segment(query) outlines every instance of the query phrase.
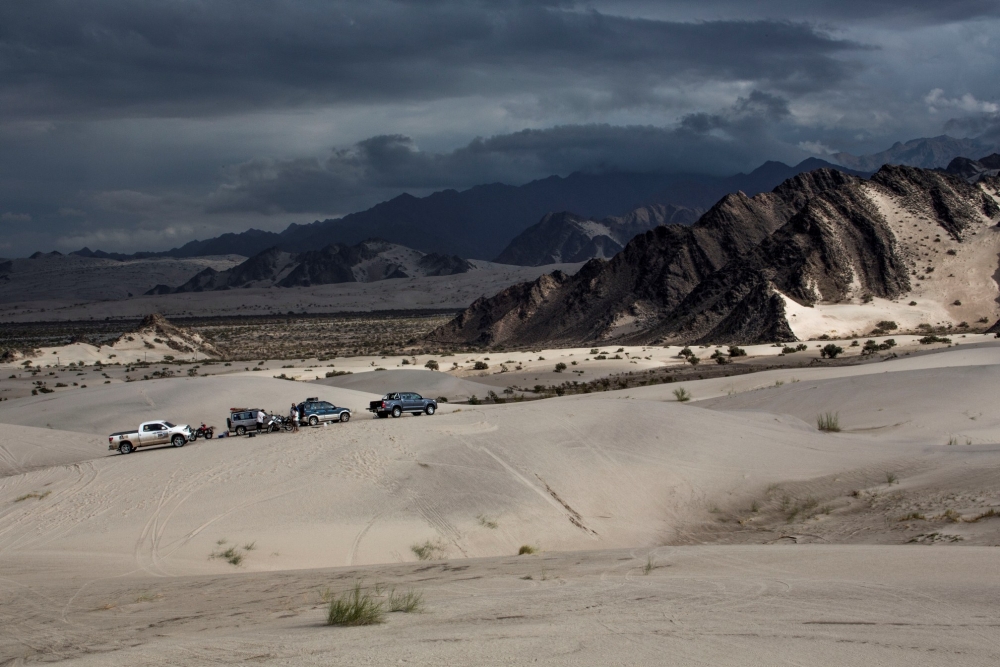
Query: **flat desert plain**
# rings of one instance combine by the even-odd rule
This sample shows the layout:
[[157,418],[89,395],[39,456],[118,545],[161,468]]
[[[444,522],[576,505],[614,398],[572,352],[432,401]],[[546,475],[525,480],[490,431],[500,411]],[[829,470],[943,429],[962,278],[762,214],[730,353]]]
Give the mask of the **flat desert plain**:
[[[1000,422],[997,407],[1000,345],[981,342],[863,365],[768,370],[744,375],[494,405],[443,404],[437,415],[378,420],[359,410],[350,422],[252,438],[226,438],[121,455],[108,451],[105,434],[155,416],[184,423],[246,404],[286,405],[318,392],[319,385],[243,373],[110,384],[0,402],[0,665],[56,661],[79,665],[242,664],[281,665],[495,664],[622,665],[996,665],[1000,659]],[[325,626],[327,600],[359,583],[378,600],[394,589],[423,595],[419,613],[389,613],[382,624],[359,627]],[[360,409],[377,395],[371,372],[345,386],[320,387],[327,400]],[[830,414],[840,431],[818,431],[817,416]],[[443,382],[474,382],[488,379],[466,375]],[[679,387],[693,399],[677,401]]]

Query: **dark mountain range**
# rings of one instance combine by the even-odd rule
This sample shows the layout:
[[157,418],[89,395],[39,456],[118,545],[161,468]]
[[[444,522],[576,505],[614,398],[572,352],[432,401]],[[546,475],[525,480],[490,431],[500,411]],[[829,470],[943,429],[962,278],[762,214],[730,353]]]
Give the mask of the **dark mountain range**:
[[923,168],[945,168],[954,158],[971,155],[983,155],[1000,149],[994,142],[975,138],[956,138],[944,135],[931,138],[922,138],[896,143],[887,150],[872,154],[857,156],[844,152],[833,154],[830,159],[845,167],[863,172],[874,172],[886,164],[905,165]]
[[982,179],[1000,174],[1000,154],[994,153],[978,160],[961,157],[957,157],[950,162],[944,172],[961,177],[971,183],[975,183]]
[[726,193],[742,190],[750,195],[769,190],[795,174],[832,164],[811,158],[793,167],[777,162],[769,162],[750,173],[726,177],[681,174],[615,173],[595,174],[575,173],[565,177],[554,176],[517,186],[501,184],[480,185],[464,191],[444,190],[419,199],[406,193],[364,211],[340,218],[303,225],[293,224],[280,233],[253,229],[192,242],[168,251],[127,255],[82,249],[78,254],[117,259],[159,256],[182,257],[235,254],[252,256],[272,247],[295,253],[320,249],[332,243],[354,244],[376,237],[423,251],[486,259],[494,258],[519,234],[552,211],[570,211],[582,217],[598,219],[621,214],[649,204],[670,204],[681,207],[706,209]]
[[636,235],[663,224],[693,224],[702,214],[703,210],[667,205],[656,204],[637,209],[623,216],[608,217],[601,220],[587,219],[569,212],[551,213],[544,216],[540,222],[530,227],[516,237],[494,261],[498,263],[528,266],[538,266],[566,262],[572,263],[586,261],[593,258],[612,258]]
[[[500,346],[581,344],[602,341],[644,343],[748,343],[796,340],[785,306],[813,307],[850,300],[866,303],[876,298],[891,300],[916,289],[941,301],[953,286],[966,288],[971,277],[950,275],[930,292],[924,286],[936,262],[949,261],[961,251],[945,253],[930,240],[982,244],[983,271],[995,271],[996,241],[991,234],[966,233],[972,227],[994,226],[1000,215],[994,182],[991,192],[941,172],[886,165],[869,182],[828,168],[798,175],[766,194],[749,197],[742,193],[726,196],[692,226],[665,225],[638,236],[610,261],[591,260],[573,277],[557,272],[476,301],[466,311],[428,336],[434,342]],[[995,285],[981,294],[963,293],[980,308],[996,310]]]
[[222,271],[206,268],[182,285],[175,288],[165,285],[157,285],[146,294],[160,294],[207,291],[249,287],[290,287],[352,282],[373,282],[382,280],[421,276],[439,276],[463,273],[473,268],[470,263],[458,257],[424,253],[380,240],[372,239],[353,246],[331,244],[319,250],[292,253],[276,248],[270,248],[253,256],[233,268]]

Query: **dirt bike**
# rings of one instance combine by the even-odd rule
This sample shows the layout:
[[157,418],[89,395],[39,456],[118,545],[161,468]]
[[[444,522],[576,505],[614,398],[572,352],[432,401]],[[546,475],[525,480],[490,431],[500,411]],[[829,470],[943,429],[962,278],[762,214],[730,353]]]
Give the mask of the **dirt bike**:
[[203,437],[207,439],[213,439],[215,426],[206,426],[203,422],[200,427],[199,427],[194,431],[193,440],[197,440],[199,437]]

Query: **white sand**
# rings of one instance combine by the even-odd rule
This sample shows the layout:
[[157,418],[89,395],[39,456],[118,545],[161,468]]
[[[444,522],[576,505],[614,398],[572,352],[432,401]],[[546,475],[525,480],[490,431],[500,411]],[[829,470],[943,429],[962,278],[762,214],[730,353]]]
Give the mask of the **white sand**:
[[[899,472],[904,482],[898,487],[871,482],[879,494],[918,493],[917,482],[1000,507],[1000,415],[993,407],[1000,374],[1000,347],[950,350],[861,366],[770,371],[724,380],[730,384],[771,382],[772,387],[688,405],[673,401],[674,384],[516,404],[449,407],[433,418],[366,419],[290,434],[212,441],[122,455],[108,454],[104,433],[150,416],[219,415],[232,403],[284,404],[302,397],[304,385],[243,374],[116,384],[0,403],[0,422],[21,424],[0,430],[6,468],[0,480],[0,659],[58,657],[84,665],[247,663],[260,664],[522,664],[691,664],[928,665],[948,662],[992,666],[1000,657],[995,600],[1000,588],[995,549],[957,546],[864,546],[891,539],[898,525],[892,515],[845,545],[675,547],[696,538],[692,528],[712,521],[711,507],[745,507],[774,483],[820,495],[826,481]],[[385,627],[325,629],[317,594],[326,585],[341,591],[358,578],[420,588],[427,596],[428,614],[391,616]],[[994,518],[975,523],[935,524],[935,530],[979,543],[995,534]],[[795,525],[799,534],[854,522],[857,505]],[[362,408],[370,394],[329,387],[319,391],[335,402]],[[838,411],[845,432],[819,433],[812,419],[821,410]],[[225,546],[255,545],[238,567],[208,556]],[[435,544],[448,563],[416,563],[413,544]],[[726,393],[718,380],[684,383],[697,398]],[[513,556],[524,543],[542,548],[540,556]],[[800,381],[775,387],[772,376],[795,373]]]

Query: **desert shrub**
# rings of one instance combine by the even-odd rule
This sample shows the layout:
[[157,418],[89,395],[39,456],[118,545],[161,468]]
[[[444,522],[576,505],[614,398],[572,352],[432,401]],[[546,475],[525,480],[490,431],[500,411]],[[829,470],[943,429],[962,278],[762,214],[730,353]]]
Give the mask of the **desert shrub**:
[[410,361],[408,359],[404,358],[401,361],[401,365],[410,365]]
[[843,348],[832,343],[830,343],[821,348],[821,356],[825,358],[833,359],[835,358],[844,351]]
[[855,347],[859,346],[859,342],[857,340],[853,340],[850,345],[851,347]]
[[893,321],[881,321],[877,323],[877,328],[888,331],[894,330],[898,328],[897,322]]
[[747,353],[744,349],[737,346],[730,346],[728,349],[728,353],[730,357],[734,357],[747,356]]
[[488,364],[487,364],[483,361],[476,361],[474,365],[474,370],[485,370],[489,368]]
[[917,341],[921,344],[925,344],[941,343],[950,344],[951,340],[946,337],[941,337],[934,335],[929,335],[921,338]]
[[808,349],[808,345],[807,345],[803,343],[799,343],[796,347],[795,349],[798,351],[804,351]]
[[436,399],[439,403],[446,403],[448,402],[448,398],[443,396],[441,396]]
[[327,625],[356,626],[376,624],[384,622],[384,603],[362,588],[361,582],[357,582],[354,588],[340,596],[334,596],[330,601],[327,619]]
[[692,355],[687,357],[687,361],[692,365],[696,365],[700,363],[700,359],[696,356],[692,354]]
[[956,299],[953,303],[952,305],[957,306],[961,306],[962,304],[962,302],[960,300]]
[[468,404],[473,405],[477,405],[481,404],[481,400],[475,395],[474,394],[470,396],[468,400]]
[[817,424],[818,430],[825,432],[840,432],[839,417],[839,413],[827,412],[817,417]]
[[789,347],[790,346],[785,346],[783,347],[782,348],[782,354],[789,354],[794,353],[798,351],[797,348]]
[[691,396],[690,392],[683,388],[684,387],[679,387],[673,391],[674,396],[678,402],[686,402],[690,400]]
[[680,351],[678,356],[683,357],[689,357],[693,355],[692,351],[689,347],[685,347]]
[[567,365],[562,362],[560,362],[555,365],[555,372],[560,373],[565,370],[567,369]]
[[523,545],[519,548],[518,555],[530,555],[536,553],[537,549],[530,545]]

